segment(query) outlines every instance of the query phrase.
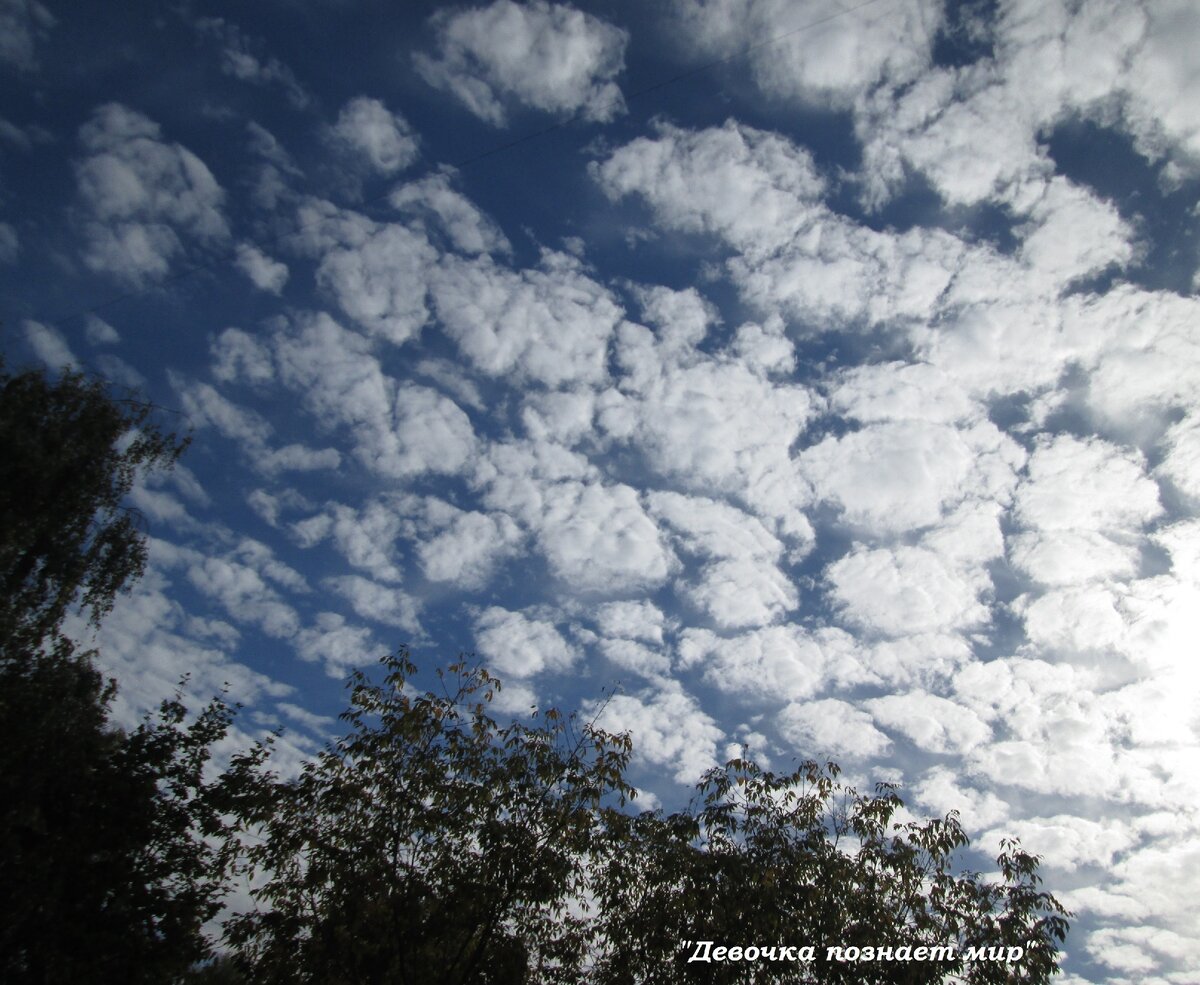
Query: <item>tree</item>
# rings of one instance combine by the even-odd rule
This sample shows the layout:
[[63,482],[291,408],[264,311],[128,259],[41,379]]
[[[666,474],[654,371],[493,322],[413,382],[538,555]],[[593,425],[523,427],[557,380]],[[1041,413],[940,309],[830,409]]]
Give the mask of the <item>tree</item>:
[[[103,383],[68,373],[55,385],[36,372],[10,376],[0,367],[0,664],[0,980],[21,985],[214,981],[476,985],[562,983],[789,982],[1048,981],[1068,915],[1039,885],[1038,860],[1008,843],[999,859],[999,882],[957,868],[956,853],[967,841],[956,816],[897,826],[898,795],[886,785],[869,797],[838,785],[836,768],[808,764],[781,776],[740,759],[708,774],[684,812],[628,814],[630,740],[552,711],[503,726],[488,714],[499,681],[461,661],[440,674],[440,692],[417,692],[407,651],[385,659],[381,681],[354,675],[345,735],[287,780],[268,773],[268,744],[237,755],[219,777],[210,776],[210,751],[227,733],[234,710],[217,698],[190,722],[178,695],[129,734],[110,726],[107,710],[115,688],[60,630],[71,605],[80,604],[97,623],[145,564],[144,538],[123,502],[141,468],[171,467],[185,443],[159,430],[146,403],[111,396]],[[257,880],[258,908],[225,921],[230,957],[214,960],[202,927],[217,911],[235,863]],[[932,962],[897,959],[895,949],[941,948]],[[727,958],[722,948],[755,947],[755,961]],[[692,943],[712,961],[688,962]],[[795,958],[796,947],[813,947],[812,960]]]
[[[632,743],[549,711],[527,724],[498,725],[486,712],[498,683],[483,671],[456,664],[441,694],[416,692],[409,683],[414,669],[404,652],[386,660],[383,684],[354,677],[347,737],[330,747],[293,782],[269,782],[242,811],[252,825],[249,858],[262,883],[256,894],[263,908],[230,921],[226,934],[250,982],[506,983],[859,982],[1046,982],[1057,968],[1055,956],[1067,930],[1066,913],[1052,895],[1038,890],[1037,860],[1009,844],[1000,858],[1001,882],[955,869],[956,853],[967,841],[955,815],[923,823],[894,824],[901,800],[888,785],[866,797],[838,784],[836,767],[808,763],[782,776],[740,759],[706,775],[689,810],[632,816],[623,809],[634,792],[624,779]],[[702,940],[712,947],[815,945],[813,960],[687,961]],[[874,960],[875,948],[950,947],[933,961]],[[871,951],[866,965],[826,953],[829,946]],[[973,947],[1002,949],[968,961]]]
[[41,372],[7,373],[0,365],[0,718],[0,978],[9,983],[170,982],[208,952],[201,926],[217,912],[228,858],[218,800],[223,787],[205,777],[210,748],[226,733],[233,710],[217,699],[189,724],[178,696],[130,734],[110,726],[107,711],[116,686],[95,670],[94,656],[60,634],[71,605],[80,604],[97,623],[145,566],[146,552],[136,515],[122,503],[141,470],[171,467],[186,444],[154,424],[152,406],[127,396],[112,396],[104,382],[70,372],[54,383]]
[[306,766],[298,780],[268,785],[241,813],[252,826],[248,858],[263,884],[254,893],[264,908],[231,920],[226,935],[254,982],[467,984],[582,981],[588,927],[582,915],[569,909],[585,893],[601,803],[610,795],[623,802],[633,791],[623,780],[630,743],[550,710],[530,725],[518,722],[502,727],[486,713],[498,683],[484,671],[455,663],[442,675],[443,693],[415,694],[408,681],[415,670],[404,651],[385,660],[382,684],[355,674],[346,720],[350,733]]
[[[893,786],[882,783],[871,797],[837,783],[838,767],[807,762],[789,774],[775,774],[741,758],[708,773],[699,786],[696,808],[668,816],[649,812],[633,819],[609,811],[605,843],[595,868],[599,943],[591,980],[596,983],[672,982],[925,983],[948,980],[974,983],[1047,981],[1057,970],[1056,953],[1067,932],[1066,912],[1053,896],[1039,890],[1038,860],[1008,842],[998,860],[1003,881],[991,883],[972,871],[956,871],[956,852],[968,842],[956,814],[924,822],[892,823],[902,804]],[[754,963],[702,961],[719,947],[771,949],[772,958]],[[993,949],[1004,958],[967,961],[973,948]],[[812,947],[811,953],[778,958],[778,947]],[[911,960],[911,955],[949,946],[937,960]]]
[[147,553],[135,513],[123,504],[140,472],[172,467],[188,443],[162,431],[153,420],[155,407],[132,397],[112,395],[104,381],[69,371],[53,383],[40,371],[9,374],[0,359],[0,646],[38,645],[57,631],[70,606],[78,600],[97,623],[112,607],[115,597],[143,572]]
[[129,734],[109,726],[106,705],[115,688],[62,639],[24,673],[4,672],[0,689],[0,978],[7,983],[169,983],[210,952],[203,925],[218,913],[231,852],[221,811],[223,784],[205,776],[211,748],[227,733],[233,710],[216,699],[189,723],[178,695]]

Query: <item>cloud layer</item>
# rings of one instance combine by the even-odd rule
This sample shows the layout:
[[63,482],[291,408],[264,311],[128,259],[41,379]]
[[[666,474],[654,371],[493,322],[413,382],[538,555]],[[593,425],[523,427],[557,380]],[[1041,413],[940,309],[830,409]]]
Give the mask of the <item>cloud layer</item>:
[[[126,688],[120,713],[133,718],[190,667],[201,689],[228,678],[261,727],[295,722],[294,764],[317,746],[337,691],[330,680],[407,641],[427,663],[465,651],[509,681],[498,710],[565,705],[635,737],[635,781],[670,807],[703,771],[744,746],[781,769],[802,757],[835,757],[859,783],[895,779],[915,814],[959,810],[985,853],[1012,831],[1046,859],[1047,880],[1080,914],[1069,979],[1180,985],[1200,963],[1186,864],[1200,849],[1200,678],[1193,655],[1200,628],[1200,260],[1192,230],[1200,201],[1200,94],[1193,62],[1200,21],[1184,0],[826,5],[765,0],[678,0],[655,14],[617,2],[600,15],[543,0],[501,1],[402,20],[364,52],[345,50],[331,25],[323,41],[354,69],[337,86],[300,29],[267,36],[179,10],[159,26],[205,86],[193,112],[110,80],[42,127],[33,100],[1,122],[0,272],[21,304],[19,345],[50,366],[96,366],[180,413],[196,435],[183,469],[138,483],[132,501],[153,526],[149,570],[97,639]],[[34,79],[78,28],[29,2],[0,2],[0,60],[13,79]],[[555,127],[538,142],[459,170],[446,165],[528,112]],[[98,282],[130,296],[96,314],[58,321],[60,279],[85,298]],[[618,84],[637,79],[681,78],[627,106]]]

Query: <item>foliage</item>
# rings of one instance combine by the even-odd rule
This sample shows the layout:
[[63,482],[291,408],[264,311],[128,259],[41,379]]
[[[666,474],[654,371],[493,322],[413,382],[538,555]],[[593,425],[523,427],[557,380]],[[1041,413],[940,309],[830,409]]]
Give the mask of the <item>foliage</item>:
[[132,398],[113,396],[104,381],[69,372],[53,383],[41,372],[8,373],[0,360],[0,644],[20,643],[35,645],[57,631],[70,606],[78,599],[97,622],[110,610],[116,595],[142,573],[146,557],[144,538],[138,530],[137,515],[122,504],[140,472],[172,466],[187,444],[155,425],[153,405]]
[[[901,800],[887,785],[864,797],[836,782],[837,768],[807,763],[789,775],[777,775],[741,759],[705,776],[692,809],[666,816],[659,812],[631,816],[622,809],[634,792],[623,779],[631,741],[547,712],[531,724],[498,725],[486,712],[497,682],[485,672],[455,664],[444,692],[417,694],[408,683],[414,669],[404,653],[387,660],[383,685],[355,677],[346,738],[331,746],[294,781],[267,784],[242,809],[254,825],[249,856],[261,881],[258,910],[231,921],[226,935],[252,982],[506,983],[843,982],[1046,982],[1056,969],[1057,943],[1066,938],[1065,910],[1038,887],[1038,860],[1009,845],[1000,859],[1003,881],[991,882],[953,866],[967,839],[955,815],[923,823],[895,824]],[[1027,951],[1019,963],[946,961],[863,965],[827,960],[825,946],[907,946],[1019,946]],[[813,962],[689,963],[684,941],[739,945],[817,945]]]
[[[807,762],[788,775],[774,774],[743,758],[707,774],[699,786],[699,807],[669,816],[647,813],[633,819],[610,812],[604,849],[596,867],[600,949],[590,981],[601,983],[706,981],[851,982],[925,983],[953,978],[970,983],[1047,981],[1057,969],[1055,954],[1067,931],[1066,912],[1052,896],[1038,890],[1037,859],[1008,843],[999,861],[1004,881],[988,882],[974,872],[955,872],[955,855],[968,841],[956,815],[924,822],[893,823],[902,803],[891,785],[880,784],[875,796],[864,796],[837,783],[838,767]],[[743,946],[815,946],[812,962],[688,963],[684,940]],[[944,946],[954,944],[957,959],[937,962],[846,963],[829,957],[825,947]],[[961,955],[977,945],[1024,947],[1020,962],[963,962]]]
[[202,925],[216,915],[224,889],[229,847],[222,836],[220,785],[204,776],[211,747],[226,734],[233,711],[217,699],[188,724],[178,698],[164,703],[158,716],[126,734],[107,725],[107,703],[114,689],[68,641],[59,639],[52,651],[21,662],[8,661],[0,681],[0,863],[0,979],[9,983],[162,983],[171,981],[209,951]]
[[264,881],[255,894],[264,908],[231,921],[226,934],[256,982],[504,983],[525,981],[574,982],[581,980],[588,924],[569,905],[584,893],[603,800],[612,795],[622,802],[633,792],[622,778],[630,752],[629,742],[550,711],[531,725],[516,723],[501,727],[486,712],[498,683],[485,672],[456,663],[442,676],[443,693],[414,694],[407,681],[415,670],[403,652],[385,660],[386,678],[379,685],[358,674],[353,678],[348,736],[325,750],[295,781],[273,784],[257,802],[244,805],[243,814],[255,824],[248,859]]
[[116,687],[94,668],[94,652],[80,650],[59,631],[70,606],[78,601],[97,623],[111,608],[116,595],[143,571],[146,554],[136,515],[122,504],[141,470],[171,467],[186,444],[156,427],[149,403],[110,395],[105,383],[70,372],[54,383],[39,371],[9,375],[0,362],[0,857],[0,978],[10,983],[161,983],[174,980],[208,951],[202,927],[218,910],[229,852],[218,804],[226,786],[205,776],[211,747],[226,734],[233,711],[217,699],[189,724],[178,696],[129,735],[109,725],[108,710]]

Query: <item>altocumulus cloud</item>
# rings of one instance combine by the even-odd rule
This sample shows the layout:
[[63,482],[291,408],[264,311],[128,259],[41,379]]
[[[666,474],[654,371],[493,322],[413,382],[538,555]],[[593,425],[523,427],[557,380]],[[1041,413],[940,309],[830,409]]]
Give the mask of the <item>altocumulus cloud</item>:
[[342,696],[333,679],[407,641],[425,666],[466,650],[507,680],[498,709],[567,706],[635,737],[635,783],[669,809],[703,770],[743,747],[780,769],[802,756],[833,756],[860,780],[897,779],[914,813],[959,810],[984,851],[1012,831],[1045,857],[1048,881],[1079,913],[1067,962],[1071,982],[1183,983],[1200,963],[1192,871],[1200,848],[1200,680],[1193,649],[1200,632],[1200,253],[1193,222],[1200,207],[1200,12],[1186,0],[1002,0],[994,4],[916,0],[833,8],[806,0],[676,0],[653,10],[629,0],[586,8],[545,0],[478,2],[378,19],[340,5],[199,19],[188,9],[0,0],[0,167],[0,285],[13,306],[13,357],[94,369],[143,388],[195,434],[183,469],[139,483],[132,498],[153,532],[147,575],[95,637],[122,687],[118,713],[132,723],[190,670],[197,698],[226,680],[248,708],[237,741],[286,721],[288,769],[318,749]]
[[417,53],[417,68],[430,84],[449,90],[475,115],[496,126],[506,126],[509,102],[548,112],[580,112],[586,119],[609,120],[625,109],[621,93],[613,80],[622,69],[628,33],[603,20],[565,4],[553,4],[538,0],[523,4],[498,0],[487,7],[439,12],[432,20],[439,51],[437,58]]

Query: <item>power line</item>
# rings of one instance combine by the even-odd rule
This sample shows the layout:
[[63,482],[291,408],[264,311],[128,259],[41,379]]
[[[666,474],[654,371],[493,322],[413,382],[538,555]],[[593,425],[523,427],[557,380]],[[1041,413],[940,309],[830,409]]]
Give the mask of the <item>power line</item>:
[[[653,93],[735,61],[846,16],[881,2],[881,0],[864,0],[854,6],[843,8],[722,57],[714,59],[624,95],[625,103],[631,103]],[[123,302],[141,297],[228,262],[232,257],[227,256],[213,260],[191,264],[152,285],[123,292],[93,305],[58,317],[33,319],[55,323],[86,317]],[[496,145],[451,164],[455,170],[464,170],[482,161],[564,129],[581,118],[583,111],[576,111],[561,120]],[[262,246],[273,247],[320,222],[318,218],[270,238]],[[364,200],[357,207],[365,208],[383,201],[392,193],[393,187]]]

